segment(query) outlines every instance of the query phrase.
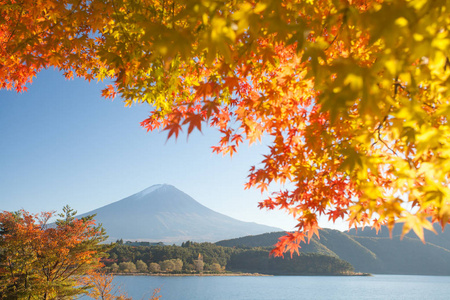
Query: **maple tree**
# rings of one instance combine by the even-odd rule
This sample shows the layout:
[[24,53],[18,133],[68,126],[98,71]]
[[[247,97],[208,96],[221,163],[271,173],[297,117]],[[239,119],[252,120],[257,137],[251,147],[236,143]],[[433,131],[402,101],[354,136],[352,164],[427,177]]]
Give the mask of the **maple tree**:
[[92,216],[80,219],[74,219],[75,212],[66,206],[63,213],[53,227],[47,224],[53,213],[42,213],[38,215],[32,214],[22,210],[16,213],[4,212],[0,213],[0,298],[5,299],[60,299],[64,297],[71,298],[76,295],[85,294],[91,286],[91,284],[80,285],[80,276],[88,275],[102,266],[100,258],[106,255],[105,251],[109,246],[99,244],[106,239],[105,233],[101,226],[95,226]]
[[168,130],[168,137],[177,137],[185,126],[188,134],[206,124],[218,129],[223,134],[214,152],[233,155],[244,140],[251,144],[264,138],[269,141],[268,151],[260,165],[251,168],[247,188],[255,187],[266,193],[270,186],[282,187],[259,204],[261,208],[286,210],[298,220],[298,232],[290,233],[277,244],[274,255],[282,255],[284,250],[296,251],[299,242],[318,234],[318,218],[325,215],[332,221],[343,218],[352,226],[371,225],[378,229],[385,223],[391,230],[396,222],[403,222],[403,234],[412,229],[423,240],[423,228],[432,229],[431,222],[440,222],[443,228],[449,221],[450,132],[448,122],[450,112],[449,93],[450,4],[443,0],[266,0],[262,1],[240,0],[229,1],[199,0],[162,1],[144,0],[0,0],[0,86],[23,91],[39,70],[52,66],[62,70],[68,79],[75,74],[88,80],[110,79],[114,82],[102,91],[105,97],[120,96],[127,105],[146,102],[152,106],[151,115],[141,123],[148,130]]

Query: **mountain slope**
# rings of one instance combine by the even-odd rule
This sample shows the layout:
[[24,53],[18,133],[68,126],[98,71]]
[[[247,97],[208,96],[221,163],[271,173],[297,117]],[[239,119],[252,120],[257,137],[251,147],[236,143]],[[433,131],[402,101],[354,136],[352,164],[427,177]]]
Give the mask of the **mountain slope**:
[[355,270],[372,273],[366,270],[375,268],[380,263],[375,253],[360,243],[352,237],[344,233],[337,230],[327,229],[322,229],[320,232],[320,237],[319,242],[332,251],[337,254],[339,258],[349,262],[354,266]]
[[398,235],[391,239],[382,237],[378,238],[370,237],[354,237],[357,241],[373,252],[376,256],[379,264],[370,268],[366,266],[360,269],[365,272],[389,274],[434,275],[450,275],[450,251],[444,248],[429,243],[423,244],[419,239],[406,237],[401,240]]
[[[247,236],[233,239],[218,241],[216,245],[227,247],[254,248],[255,247],[273,247],[280,237],[284,236],[287,233],[283,232],[273,232],[259,235]],[[313,237],[309,244],[303,244],[299,250],[299,252],[304,253],[315,253],[337,257],[338,255],[326,247],[318,241],[317,237]]]
[[79,216],[80,217],[87,215],[96,214],[97,223],[102,223],[112,241],[119,239],[147,241],[161,241],[167,243],[178,243],[189,240],[194,241],[208,241],[213,242],[224,239],[247,235],[258,234],[274,231],[278,231],[281,229],[253,223],[240,221],[216,212],[202,205],[183,192],[170,185],[163,184],[150,187],[140,192],[113,203]]
[[377,235],[375,228],[365,227],[364,230],[358,230],[352,229],[347,232],[349,236],[374,252],[381,263],[377,265],[376,271],[371,272],[399,274],[447,275],[450,275],[450,230],[443,231],[439,224],[433,224],[436,234],[426,229],[424,233],[426,244],[422,243],[413,231],[410,231],[401,241],[402,225],[395,225],[392,234],[392,240],[389,236],[389,229],[383,225]]
[[[336,230],[326,229],[319,230],[320,239],[312,238],[310,244],[302,244],[300,251],[306,253],[311,252],[335,256],[352,264],[356,271],[368,273],[385,274],[410,274],[433,275],[450,275],[450,249],[446,249],[444,245],[448,244],[448,238],[447,234],[443,234],[430,236],[437,244],[430,243],[424,244],[417,238],[405,237],[401,241],[399,236],[395,236],[391,239],[382,235],[379,237],[373,237],[371,231],[366,229],[360,237],[360,230],[357,235],[344,233]],[[217,242],[218,245],[231,247],[262,247],[273,246],[284,232],[273,232],[273,233],[247,237]]]

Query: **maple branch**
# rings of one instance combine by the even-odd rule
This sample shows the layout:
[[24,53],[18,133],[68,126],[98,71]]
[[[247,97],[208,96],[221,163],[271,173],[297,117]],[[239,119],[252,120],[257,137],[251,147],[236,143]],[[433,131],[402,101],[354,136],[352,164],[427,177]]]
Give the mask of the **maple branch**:
[[[330,43],[324,50],[325,51],[327,51],[333,44],[336,40],[339,35],[339,31],[334,37],[332,41]],[[340,30],[342,26],[342,23],[339,29]]]
[[[389,150],[393,152],[393,154],[399,157],[401,156],[396,152],[396,151],[391,148],[390,147],[382,138],[381,135],[381,131],[382,125],[381,123],[378,129],[377,128],[378,134],[378,140],[384,144]],[[387,117],[386,115],[385,119]]]
[[172,4],[172,28],[175,28],[175,1],[173,1]]
[[394,101],[398,93],[398,90],[399,88],[406,92],[408,97],[410,96],[410,91],[398,81],[398,77],[394,83],[395,90],[394,97]]
[[[327,51],[333,44],[336,40],[339,35],[339,33],[343,26],[347,21],[347,16],[348,8],[344,8],[346,9],[343,9],[343,15],[341,24],[340,24],[336,34],[333,39],[330,43],[324,50],[325,51]],[[323,34],[323,31],[322,32]]]
[[[386,147],[388,149],[395,155],[399,157],[401,156],[387,144],[383,139],[381,135],[381,129],[382,129],[385,122],[387,121],[389,114],[386,114],[383,119],[372,133],[373,135],[376,131],[377,133],[377,135],[378,141],[374,141],[371,145],[371,148],[379,141],[383,143]],[[393,106],[391,105],[388,111],[389,112],[392,108]],[[395,100],[395,95],[394,98]],[[397,90],[397,87],[396,88]]]
[[450,67],[450,61],[448,57],[446,57],[446,61],[444,67],[444,71],[448,70],[447,69],[447,67]]

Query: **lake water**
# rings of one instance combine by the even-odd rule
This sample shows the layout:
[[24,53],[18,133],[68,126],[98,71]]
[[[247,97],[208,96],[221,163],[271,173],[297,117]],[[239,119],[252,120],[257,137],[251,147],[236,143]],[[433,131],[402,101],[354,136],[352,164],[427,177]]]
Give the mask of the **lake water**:
[[345,299],[349,300],[372,299],[431,299],[450,299],[450,276],[415,276],[393,275],[373,275],[375,276],[347,277],[323,276],[281,276],[259,277],[255,276],[193,277],[166,277],[144,276],[118,276],[114,278],[115,285],[120,285],[122,290],[127,292],[134,300],[147,299],[151,296],[154,288],[160,288],[162,300],[249,300],[320,299]]

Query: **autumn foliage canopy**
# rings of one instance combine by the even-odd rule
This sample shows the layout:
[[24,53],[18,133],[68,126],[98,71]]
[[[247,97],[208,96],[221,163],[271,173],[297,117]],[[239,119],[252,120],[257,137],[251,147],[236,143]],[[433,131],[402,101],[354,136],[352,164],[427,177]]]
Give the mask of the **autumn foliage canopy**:
[[255,187],[264,192],[282,187],[259,204],[261,208],[285,210],[297,219],[299,231],[281,239],[274,254],[279,255],[287,249],[296,251],[296,243],[318,233],[318,216],[327,216],[330,220],[345,219],[351,227],[370,225],[378,228],[384,223],[391,229],[396,222],[403,222],[403,233],[413,230],[423,239],[423,228],[432,229],[430,221],[447,225],[450,217],[450,133],[448,120],[450,113],[449,93],[450,81],[450,3],[443,0],[269,0],[257,1],[243,0],[225,1],[203,0],[0,0],[0,87],[22,91],[41,69],[53,66],[61,70],[67,78],[77,76],[90,80],[112,80],[113,84],[102,90],[105,97],[119,96],[128,104],[147,102],[152,112],[141,124],[148,130],[166,130],[169,137],[177,137],[183,129],[189,133],[204,126],[216,127],[223,135],[212,151],[233,155],[242,142],[254,143],[263,138],[268,141],[268,151],[260,165],[251,167],[247,187]]

